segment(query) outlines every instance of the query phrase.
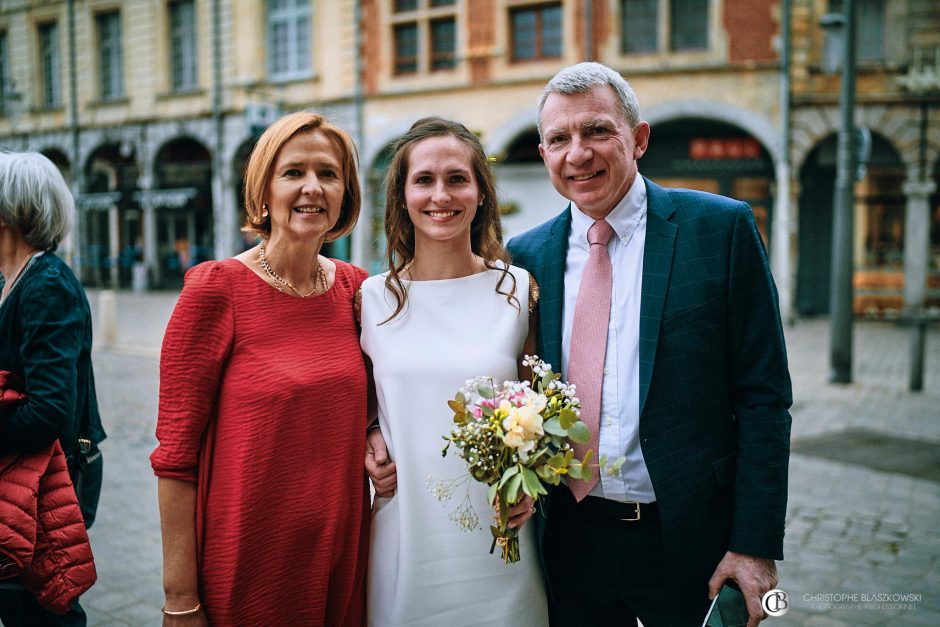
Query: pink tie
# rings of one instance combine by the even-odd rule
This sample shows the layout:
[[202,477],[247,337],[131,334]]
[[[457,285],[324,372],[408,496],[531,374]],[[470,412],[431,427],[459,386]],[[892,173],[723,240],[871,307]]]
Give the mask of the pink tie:
[[[614,232],[606,220],[602,219],[595,222],[588,231],[590,254],[581,279],[575,308],[568,365],[568,380],[576,385],[576,390],[581,406],[581,419],[591,431],[591,441],[586,444],[573,443],[576,456],[581,460],[588,450],[593,451],[592,464],[597,465],[598,453],[602,383],[607,342],[611,300],[612,280],[612,267],[606,244]],[[568,484],[576,500],[580,502],[593,488],[599,480],[598,468],[593,468],[590,481],[569,480]]]

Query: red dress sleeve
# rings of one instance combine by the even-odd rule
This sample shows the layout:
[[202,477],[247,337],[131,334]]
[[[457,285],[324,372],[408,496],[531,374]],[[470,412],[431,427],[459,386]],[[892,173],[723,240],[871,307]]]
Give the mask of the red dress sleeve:
[[220,376],[233,343],[234,328],[231,281],[222,262],[206,262],[192,268],[186,275],[182,292],[166,329],[162,346],[160,365],[159,405],[156,434],[159,443],[150,458],[156,476],[196,481],[201,443],[210,419],[214,414]]
[[353,292],[357,291],[364,280],[369,276],[367,271],[360,267],[350,264],[346,264],[350,268],[352,272],[352,276]]

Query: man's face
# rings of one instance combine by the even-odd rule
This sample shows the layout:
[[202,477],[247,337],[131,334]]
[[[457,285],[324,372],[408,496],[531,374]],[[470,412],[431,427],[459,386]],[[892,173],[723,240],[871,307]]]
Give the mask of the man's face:
[[619,108],[613,89],[603,84],[583,93],[567,95],[555,93],[549,95],[544,105],[541,118],[543,137],[539,150],[554,186],[559,193],[573,202],[585,213],[596,220],[604,218],[626,194],[637,175],[636,160],[645,153],[649,136],[649,124],[641,121],[633,130]]

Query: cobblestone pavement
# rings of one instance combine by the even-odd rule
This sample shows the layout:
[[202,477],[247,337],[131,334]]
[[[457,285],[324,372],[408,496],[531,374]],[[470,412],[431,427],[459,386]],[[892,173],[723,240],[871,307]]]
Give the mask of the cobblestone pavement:
[[[821,436],[861,429],[883,435],[888,445],[856,463],[835,461],[823,453],[792,453],[790,469],[790,495],[785,546],[786,560],[779,564],[780,588],[789,594],[790,610],[785,616],[766,620],[768,626],[940,625],[940,536],[936,531],[940,514],[940,483],[916,475],[876,470],[883,457],[903,452],[905,443],[931,444],[940,449],[940,329],[934,327],[928,335],[925,392],[907,392],[908,331],[891,323],[859,322],[855,325],[855,383],[844,386],[828,385],[828,322],[822,319],[799,321],[787,331],[795,403],[792,410],[794,448]],[[172,293],[117,293],[116,342],[96,346],[94,357],[102,415],[109,437],[104,444],[105,480],[97,521],[90,533],[100,580],[83,598],[92,625],[159,625],[162,600],[160,540],[155,481],[147,459],[154,446],[159,342],[176,298]],[[98,338],[102,338],[100,293],[90,292]]]

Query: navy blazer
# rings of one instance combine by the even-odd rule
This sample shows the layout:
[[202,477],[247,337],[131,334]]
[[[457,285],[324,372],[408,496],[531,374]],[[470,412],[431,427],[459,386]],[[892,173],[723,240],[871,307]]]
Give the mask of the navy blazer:
[[0,455],[35,452],[59,438],[67,456],[75,453],[79,435],[97,443],[105,438],[98,410],[91,356],[92,342],[92,317],[84,290],[68,266],[52,252],[46,252],[34,260],[0,308],[0,369],[15,372],[25,379],[27,400],[0,414]]
[[[663,188],[645,179],[648,192],[647,234],[644,252],[639,336],[640,384],[640,443],[660,508],[667,569],[699,582],[708,578],[726,550],[762,557],[782,560],[792,395],[777,295],[766,254],[750,208],[743,202],[697,191]],[[539,354],[547,361],[560,367],[565,264],[571,217],[571,206],[557,217],[509,241],[513,262],[532,272],[540,287]]]

